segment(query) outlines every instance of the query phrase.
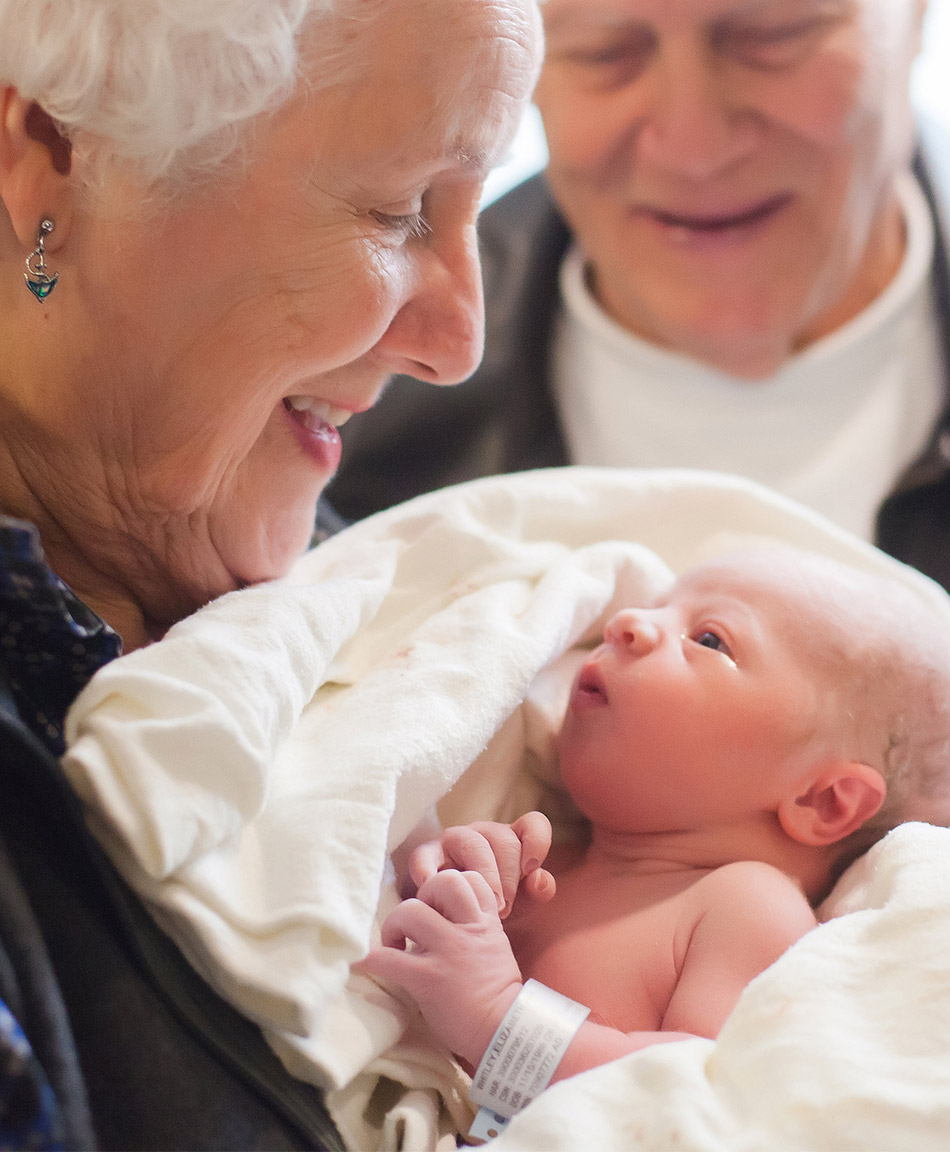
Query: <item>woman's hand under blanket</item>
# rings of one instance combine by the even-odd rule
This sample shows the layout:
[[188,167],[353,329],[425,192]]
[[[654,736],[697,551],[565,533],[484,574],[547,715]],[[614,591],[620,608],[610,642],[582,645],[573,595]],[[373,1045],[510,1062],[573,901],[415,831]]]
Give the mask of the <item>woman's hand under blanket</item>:
[[415,892],[420,892],[423,886],[440,871],[447,869],[479,873],[494,895],[499,916],[503,920],[509,915],[519,889],[535,900],[546,902],[554,896],[556,887],[553,875],[542,867],[551,847],[552,831],[550,821],[541,812],[533,811],[525,814],[511,824],[484,821],[445,829],[441,836],[416,847],[409,858],[409,875]]
[[416,898],[403,901],[387,916],[382,927],[382,947],[372,950],[356,969],[405,991],[413,999],[434,1035],[447,1049],[474,1068],[489,1045],[495,1031],[522,986],[521,974],[500,919],[496,894],[479,872],[444,869],[423,882]]

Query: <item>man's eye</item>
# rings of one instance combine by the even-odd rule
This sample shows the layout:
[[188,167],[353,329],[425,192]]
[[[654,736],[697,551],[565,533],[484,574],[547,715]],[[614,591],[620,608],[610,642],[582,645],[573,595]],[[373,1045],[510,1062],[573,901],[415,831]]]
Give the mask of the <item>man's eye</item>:
[[824,29],[824,21],[814,18],[772,27],[729,28],[722,30],[716,38],[718,48],[752,65],[760,64],[765,67],[778,67],[795,63]]
[[549,48],[548,59],[566,64],[579,71],[587,83],[597,86],[613,87],[627,84],[637,79],[643,72],[656,48],[655,37],[647,31],[636,29],[628,33],[621,31],[615,36],[602,39],[592,39],[586,42],[566,43]]

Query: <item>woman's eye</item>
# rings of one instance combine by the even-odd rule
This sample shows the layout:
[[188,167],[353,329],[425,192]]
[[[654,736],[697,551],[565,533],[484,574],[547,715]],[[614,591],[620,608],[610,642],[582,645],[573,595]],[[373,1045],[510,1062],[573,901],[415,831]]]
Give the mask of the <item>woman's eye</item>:
[[431,232],[431,228],[422,211],[402,214],[388,213],[374,210],[370,213],[371,217],[388,230],[408,239],[423,238]]

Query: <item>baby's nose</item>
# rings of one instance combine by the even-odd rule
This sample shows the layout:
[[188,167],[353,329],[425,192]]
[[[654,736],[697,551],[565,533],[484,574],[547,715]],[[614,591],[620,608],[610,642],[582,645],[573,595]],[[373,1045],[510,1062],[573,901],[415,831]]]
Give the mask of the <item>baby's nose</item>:
[[617,613],[608,621],[605,631],[605,641],[633,655],[645,655],[657,646],[661,637],[660,629],[645,611],[634,609],[624,609]]

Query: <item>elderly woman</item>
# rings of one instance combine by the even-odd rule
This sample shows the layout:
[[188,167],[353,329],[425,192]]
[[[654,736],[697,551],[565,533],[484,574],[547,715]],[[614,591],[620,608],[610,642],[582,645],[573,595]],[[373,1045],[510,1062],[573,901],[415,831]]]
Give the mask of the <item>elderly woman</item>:
[[328,496],[343,514],[357,516],[422,490],[478,474],[563,463],[711,468],[744,474],[804,502],[950,586],[950,275],[938,204],[950,205],[950,141],[932,134],[922,146],[909,107],[908,72],[919,43],[923,0],[683,0],[550,0],[543,6],[548,51],[537,94],[551,152],[548,172],[513,191],[481,218],[488,316],[485,361],[472,380],[451,394],[429,395],[408,379],[395,382],[373,415],[348,427],[346,461]]
[[227,590],[281,575],[312,538],[317,499],[340,459],[339,424],[374,403],[388,375],[404,371],[435,384],[453,384],[473,372],[481,353],[483,318],[474,225],[483,177],[507,145],[534,82],[539,34],[532,0],[31,0],[0,0],[0,767],[0,1141],[9,1145],[159,1148],[335,1146],[336,1138],[315,1091],[287,1077],[252,1026],[217,999],[152,924],[89,841],[56,761],[66,707],[99,665],[162,634],[172,623]]

